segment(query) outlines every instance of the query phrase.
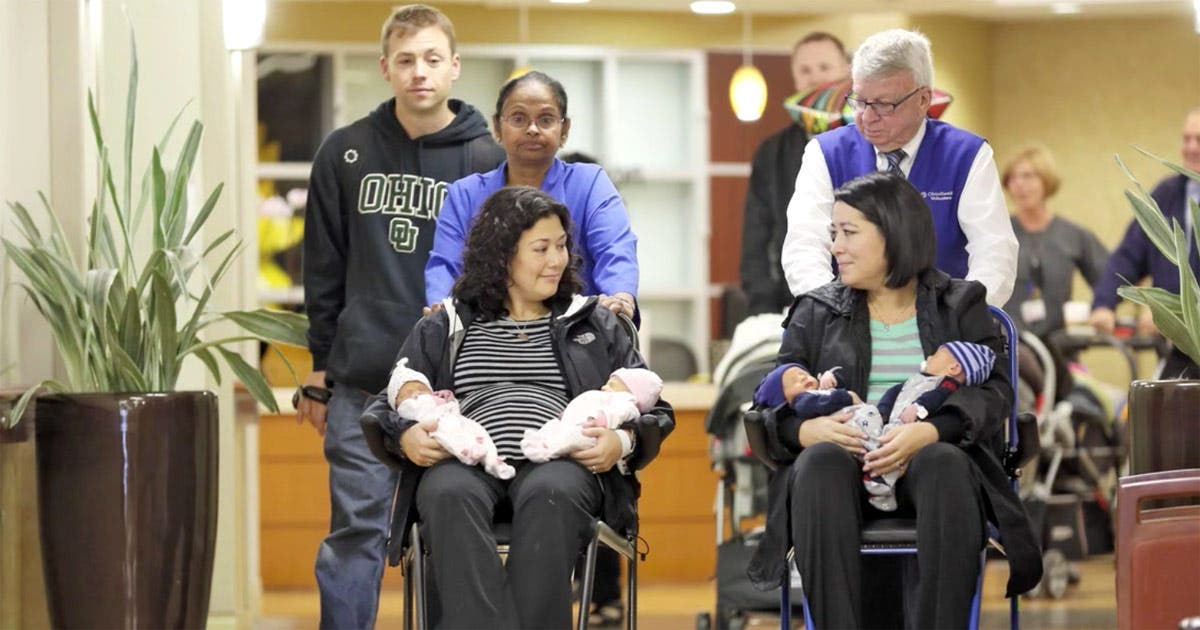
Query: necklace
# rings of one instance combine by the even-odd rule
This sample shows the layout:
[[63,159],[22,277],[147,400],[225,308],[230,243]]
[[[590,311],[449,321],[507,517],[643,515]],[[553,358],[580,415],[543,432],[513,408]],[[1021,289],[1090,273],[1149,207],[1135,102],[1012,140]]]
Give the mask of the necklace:
[[519,341],[526,341],[530,338],[526,331],[529,325],[542,319],[541,317],[521,322],[517,321],[510,316],[505,318],[515,326],[517,330],[513,334]]
[[869,310],[871,315],[871,319],[883,327],[884,332],[889,331],[891,326],[909,320],[915,313],[915,304],[907,305],[897,310],[890,312],[885,312],[880,308],[873,304],[869,304]]

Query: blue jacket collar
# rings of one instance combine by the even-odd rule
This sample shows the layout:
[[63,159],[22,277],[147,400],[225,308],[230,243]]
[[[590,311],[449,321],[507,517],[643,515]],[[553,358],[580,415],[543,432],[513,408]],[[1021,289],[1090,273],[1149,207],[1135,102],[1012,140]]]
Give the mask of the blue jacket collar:
[[[566,170],[566,164],[556,157],[552,161],[550,168],[543,179],[540,189],[544,191],[548,190],[558,184]],[[484,175],[486,182],[498,189],[506,185],[507,159],[494,170]]]

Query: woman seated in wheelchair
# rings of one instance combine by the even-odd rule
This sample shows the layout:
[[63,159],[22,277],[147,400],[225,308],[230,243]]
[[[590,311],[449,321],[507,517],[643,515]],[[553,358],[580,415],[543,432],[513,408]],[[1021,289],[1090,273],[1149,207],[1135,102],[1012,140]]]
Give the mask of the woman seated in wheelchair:
[[830,230],[839,279],[797,298],[789,315],[778,364],[797,363],[816,375],[839,366],[846,387],[869,403],[916,371],[924,357],[946,342],[963,341],[986,345],[996,353],[995,363],[982,384],[958,389],[922,421],[898,425],[882,437],[878,449],[864,449],[865,434],[848,421],[854,413],[845,412],[801,420],[784,407],[767,436],[772,458],[793,463],[772,478],[766,534],[751,566],[750,575],[762,589],[778,587],[784,577],[787,547],[794,546],[796,563],[816,628],[860,628],[864,623],[863,604],[873,605],[871,592],[864,603],[860,549],[863,522],[885,514],[871,506],[862,480],[906,469],[895,488],[900,511],[887,516],[916,517],[917,577],[915,608],[904,616],[920,628],[967,628],[989,521],[997,522],[1010,562],[1009,594],[1024,592],[1037,584],[1041,569],[1036,543],[1021,507],[998,458],[1005,447],[1004,427],[1013,400],[1002,333],[989,314],[983,285],[973,281],[957,280],[934,268],[933,225],[930,210],[917,190],[902,177],[872,172],[835,190]]
[[[393,533],[406,536],[409,524],[418,521],[429,552],[430,621],[438,628],[565,628],[571,625],[571,574],[576,558],[587,543],[592,519],[600,518],[619,532],[636,526],[635,503],[639,488],[632,472],[649,464],[674,426],[673,410],[663,401],[615,430],[596,426],[585,429],[596,445],[541,464],[523,460],[520,443],[524,432],[559,416],[575,395],[604,386],[614,369],[645,367],[628,332],[612,311],[598,306],[596,297],[581,298],[567,207],[531,187],[507,187],[488,197],[468,237],[462,271],[444,305],[418,322],[397,357],[429,379],[432,389],[450,389],[461,403],[461,412],[484,426],[503,458],[516,467],[515,477],[503,481],[478,466],[465,466],[440,446],[421,425],[397,415],[383,394],[370,401],[364,415],[382,418],[386,447],[403,459]],[[505,564],[498,556],[492,523],[497,512],[511,513],[511,541]]]

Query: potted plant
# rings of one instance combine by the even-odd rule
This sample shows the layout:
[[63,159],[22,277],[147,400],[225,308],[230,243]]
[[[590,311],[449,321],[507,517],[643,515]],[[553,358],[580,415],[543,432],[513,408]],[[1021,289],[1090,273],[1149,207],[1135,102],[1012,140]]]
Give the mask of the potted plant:
[[[1178,351],[1189,357],[1194,364],[1200,364],[1200,285],[1188,262],[1190,244],[1200,249],[1200,209],[1193,200],[1189,205],[1194,243],[1190,242],[1182,226],[1174,220],[1169,225],[1159,206],[1118,158],[1118,162],[1137,189],[1125,191],[1137,222],[1160,253],[1179,269],[1180,290],[1177,295],[1157,287],[1125,286],[1118,290],[1119,296],[1149,308],[1156,326]],[[1200,442],[1200,381],[1193,379],[1139,380],[1131,384],[1129,397],[1130,473],[1138,473],[1185,468],[1200,468],[1200,453],[1194,446]],[[1141,151],[1172,170],[1194,180],[1200,180],[1199,174],[1146,152]]]
[[[162,135],[137,181],[132,162],[138,75],[137,54],[131,38],[131,57],[119,170],[112,165],[117,152],[106,142],[93,96],[89,90],[88,109],[98,157],[98,195],[90,210],[86,240],[79,255],[74,252],[45,195],[38,195],[48,229],[40,230],[29,209],[18,203],[10,204],[23,244],[3,240],[4,251],[24,278],[17,283],[49,324],[64,367],[65,380],[47,380],[25,391],[13,407],[8,424],[18,422],[29,404],[34,404],[40,524],[45,580],[52,624],[57,627],[203,627],[207,618],[216,529],[218,441],[216,396],[211,392],[174,392],[185,358],[195,356],[220,383],[222,360],[258,401],[277,412],[276,400],[262,375],[228,346],[250,340],[305,345],[306,317],[268,309],[218,312],[211,303],[215,288],[225,277],[243,246],[232,229],[202,245],[200,237],[220,198],[219,184],[194,213],[189,207],[187,189],[204,126],[193,121],[172,165],[163,158],[182,112]],[[216,327],[228,321],[245,332],[221,337]]]

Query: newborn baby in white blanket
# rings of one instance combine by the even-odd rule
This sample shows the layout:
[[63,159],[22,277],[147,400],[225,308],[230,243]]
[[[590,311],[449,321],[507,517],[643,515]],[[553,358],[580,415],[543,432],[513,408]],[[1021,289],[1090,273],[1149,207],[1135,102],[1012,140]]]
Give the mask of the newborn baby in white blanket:
[[[617,429],[624,423],[635,419],[653,407],[659,399],[663,384],[661,378],[646,368],[623,368],[615,371],[602,389],[583,392],[571,401],[558,419],[550,420],[537,430],[527,430],[521,443],[522,451],[526,458],[534,462],[543,462],[594,446],[597,440],[584,434],[584,429],[590,427]],[[623,439],[623,456],[627,456],[632,449],[632,441],[627,447]]]
[[494,443],[482,425],[464,416],[454,395],[448,390],[433,391],[427,378],[423,374],[406,367],[407,358],[403,358],[395,366],[388,387],[388,400],[401,417],[417,421],[444,449],[465,465],[476,465],[481,463],[488,473],[500,479],[512,479],[516,470],[501,458]]

